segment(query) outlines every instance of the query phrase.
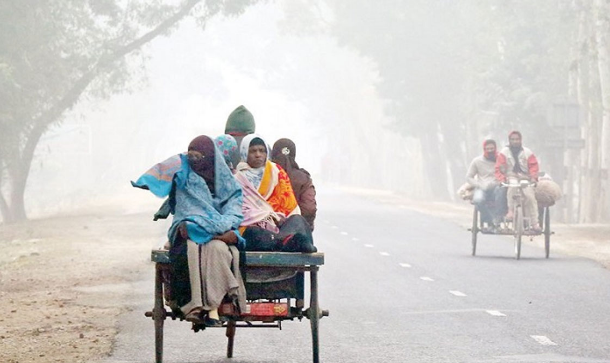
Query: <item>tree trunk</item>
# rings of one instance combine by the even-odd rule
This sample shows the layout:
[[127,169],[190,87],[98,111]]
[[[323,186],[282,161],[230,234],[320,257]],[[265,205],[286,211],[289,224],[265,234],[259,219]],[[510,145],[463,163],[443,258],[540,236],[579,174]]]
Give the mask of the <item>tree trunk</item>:
[[[456,191],[465,180],[465,176],[467,172],[467,165],[465,163],[464,146],[463,141],[465,137],[460,129],[461,123],[457,120],[447,120],[447,121],[442,128],[443,140],[444,138],[443,146],[444,152],[448,166],[448,179],[444,190]],[[455,200],[455,193],[450,193],[451,200]]]
[[13,218],[10,212],[10,210],[5,198],[4,197],[2,193],[0,191],[0,212],[2,216],[2,221],[5,223],[9,223],[13,222]]
[[446,159],[443,158],[441,152],[440,144],[436,127],[432,130],[428,130],[421,138],[422,154],[422,159],[424,164],[424,168],[427,177],[425,181],[429,184],[433,199],[447,199],[448,197]]
[[[1,215],[3,224],[4,223],[8,223],[12,222],[12,218],[8,204],[2,190],[2,188],[0,188],[0,215]],[[3,180],[5,169],[5,168],[4,164],[2,160],[0,160],[0,187],[3,185]]]
[[577,99],[582,108],[581,114],[584,118],[583,127],[583,137],[585,141],[585,147],[581,152],[581,169],[580,174],[581,178],[580,187],[580,201],[579,222],[585,222],[586,211],[588,211],[592,202],[590,191],[588,187],[588,162],[589,136],[590,132],[589,127],[588,86],[588,74],[587,70],[588,64],[588,52],[586,51],[587,23],[587,19],[585,10],[581,8],[579,16],[579,24],[577,45],[578,53],[575,64],[577,75]]
[[599,197],[601,192],[600,173],[600,158],[601,152],[600,148],[602,115],[600,91],[600,84],[599,71],[597,63],[597,47],[595,39],[592,37],[590,46],[589,83],[590,92],[589,103],[589,112],[588,153],[587,157],[588,161],[588,172],[589,190],[591,194],[592,201],[586,215],[586,222],[591,223],[595,223],[599,221],[600,215],[600,208]]
[[608,175],[610,168],[610,50],[608,42],[610,42],[610,6],[608,1],[602,0],[596,0],[597,16],[596,29],[597,57],[600,82],[600,92],[602,111],[602,118],[600,148],[601,154],[600,159],[600,188],[601,194],[599,200],[600,208],[599,213],[600,221],[608,221],[610,217],[610,181]]
[[27,219],[24,196],[27,183],[35,150],[42,136],[49,127],[45,124],[36,124],[28,136],[27,141],[23,149],[19,162],[9,165],[9,174],[11,178],[10,211],[13,221],[18,221]]
[[10,215],[12,219],[9,222],[21,221],[27,219],[27,216],[25,210],[24,193],[26,182],[19,179],[14,179],[14,188],[11,194],[10,203]]
[[591,86],[593,82],[591,79],[592,75],[591,66],[592,68],[591,53],[592,47],[590,43],[591,39],[590,15],[591,11],[590,7],[587,1],[581,1],[579,4],[579,23],[577,49],[579,50],[578,57],[576,62],[578,75],[577,82],[579,104],[583,106],[584,124],[583,132],[584,130],[585,147],[581,154],[582,166],[581,201],[580,222],[588,223],[591,222],[592,212],[595,206],[593,189],[594,185],[592,168],[595,148],[595,133],[593,129],[595,125],[593,111],[594,106],[591,101],[594,97],[595,93]]

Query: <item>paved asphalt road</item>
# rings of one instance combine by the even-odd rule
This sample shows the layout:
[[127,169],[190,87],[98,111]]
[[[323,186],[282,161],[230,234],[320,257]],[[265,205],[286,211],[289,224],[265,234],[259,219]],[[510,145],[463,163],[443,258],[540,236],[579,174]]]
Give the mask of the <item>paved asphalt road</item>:
[[[321,308],[330,310],[330,316],[320,321],[321,361],[327,363],[356,362],[491,362],[610,362],[610,272],[592,261],[554,254],[551,247],[551,259],[545,260],[543,250],[525,243],[520,261],[514,260],[512,238],[484,236],[480,239],[477,258],[470,256],[470,234],[461,227],[393,205],[385,204],[374,197],[356,197],[334,191],[321,191],[319,195],[319,208],[315,236],[319,250],[325,253],[327,263],[319,270]],[[168,320],[165,326],[165,362],[229,362],[238,363],[279,362],[311,363],[310,327],[307,320],[284,323],[283,329],[242,329],[237,331],[234,359],[225,358],[226,340],[223,329],[211,329],[194,334],[188,323]],[[143,312],[152,308],[153,264],[148,277],[134,286],[134,293],[128,303],[133,309],[122,317],[115,353],[103,363],[154,362],[154,332],[152,320],[144,318]]]

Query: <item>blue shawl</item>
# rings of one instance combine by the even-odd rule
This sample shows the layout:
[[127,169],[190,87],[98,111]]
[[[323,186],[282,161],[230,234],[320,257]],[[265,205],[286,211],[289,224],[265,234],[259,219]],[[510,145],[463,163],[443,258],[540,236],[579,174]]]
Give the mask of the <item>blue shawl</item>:
[[231,230],[237,235],[240,248],[244,245],[245,241],[238,232],[238,228],[243,219],[242,210],[242,190],[224,161],[222,154],[215,147],[215,195],[212,195],[203,178],[197,174],[190,168],[186,154],[175,155],[151,168],[135,182],[131,182],[132,186],[149,190],[158,197],[167,197],[173,191],[170,197],[174,215],[173,221],[168,233],[169,240],[174,241],[180,224],[186,222],[189,239],[199,244],[207,243],[215,236],[219,235]]

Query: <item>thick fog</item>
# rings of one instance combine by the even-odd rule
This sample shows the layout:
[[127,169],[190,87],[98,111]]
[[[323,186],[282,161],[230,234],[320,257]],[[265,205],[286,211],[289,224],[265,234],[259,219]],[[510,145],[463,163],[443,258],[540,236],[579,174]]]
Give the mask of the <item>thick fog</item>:
[[[524,134],[524,143],[538,154],[542,169],[554,175],[568,197],[562,206],[564,219],[589,222],[607,220],[610,196],[608,181],[610,79],[608,75],[608,25],[600,21],[610,8],[604,3],[554,0],[532,1],[311,1],[254,2],[236,14],[212,14],[202,27],[199,7],[172,28],[124,57],[125,81],[120,87],[103,87],[93,81],[43,134],[36,147],[25,189],[25,211],[32,218],[66,212],[82,207],[145,194],[132,188],[129,184],[156,163],[185,150],[192,139],[202,134],[214,137],[223,134],[228,115],[241,104],[253,113],[257,131],[269,143],[286,136],[297,144],[297,162],[312,174],[315,185],[381,189],[432,200],[455,200],[471,159],[481,154],[484,138],[496,138],[499,148],[507,143],[508,133],[516,128]],[[21,39],[12,38],[1,44],[14,44],[0,55],[3,84],[11,85],[11,70],[18,68],[8,51],[19,51]],[[11,145],[6,141],[1,155],[3,197],[10,205],[11,183]],[[22,122],[18,101],[2,105],[2,135],[12,135],[11,124]],[[601,193],[603,205],[593,212],[583,200],[590,189]],[[35,40],[23,39],[23,53],[37,46]],[[165,16],[162,12],[147,25],[151,28]],[[73,42],[73,46],[94,47],[93,43]],[[53,73],[54,59],[43,72]],[[129,2],[117,2],[119,9]],[[180,1],[167,1],[177,7]]]

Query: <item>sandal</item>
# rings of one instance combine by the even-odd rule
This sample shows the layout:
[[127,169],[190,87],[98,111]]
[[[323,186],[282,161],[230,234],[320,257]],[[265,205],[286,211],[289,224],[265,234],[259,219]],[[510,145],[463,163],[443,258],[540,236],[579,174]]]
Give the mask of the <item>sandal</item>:
[[221,327],[223,326],[223,322],[220,320],[211,318],[208,316],[206,316],[204,320],[204,325],[207,327]]
[[186,321],[194,323],[201,322],[202,318],[201,314],[202,314],[203,311],[201,307],[195,307],[185,315],[185,319]]

